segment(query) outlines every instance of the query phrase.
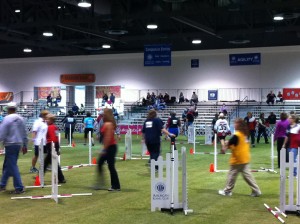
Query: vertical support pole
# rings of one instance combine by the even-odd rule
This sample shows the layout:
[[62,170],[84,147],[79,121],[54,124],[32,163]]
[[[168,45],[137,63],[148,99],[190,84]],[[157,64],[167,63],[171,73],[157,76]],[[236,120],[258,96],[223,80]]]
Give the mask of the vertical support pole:
[[196,151],[196,133],[195,126],[193,126],[193,143],[194,155]]
[[274,135],[272,132],[271,137],[271,170],[274,171]]
[[41,187],[44,187],[44,139],[41,139],[41,142],[39,146],[39,157],[40,165],[39,172],[39,176]]
[[89,165],[92,165],[92,149],[91,151],[92,147],[92,142],[91,135],[91,131],[89,131],[89,136],[88,134],[89,138]]
[[285,212],[286,198],[286,187],[285,183],[286,179],[286,149],[284,148],[283,147],[280,151],[280,210],[284,212]]
[[214,171],[217,172],[217,134],[215,134],[214,149]]

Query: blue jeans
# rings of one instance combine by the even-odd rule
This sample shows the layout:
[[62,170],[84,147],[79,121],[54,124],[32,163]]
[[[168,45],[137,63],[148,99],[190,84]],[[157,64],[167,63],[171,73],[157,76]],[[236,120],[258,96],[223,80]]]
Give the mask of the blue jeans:
[[[288,153],[293,152],[294,162],[295,164],[297,162],[298,148],[289,148],[288,151]],[[298,168],[294,167],[294,176],[297,176],[297,169]]]
[[20,174],[19,169],[17,165],[17,161],[18,159],[19,153],[21,146],[19,145],[11,145],[9,146],[5,146],[5,157],[4,161],[3,168],[2,176],[0,186],[3,188],[5,188],[7,184],[8,179],[11,175],[13,178],[13,183],[15,190],[17,190],[22,191],[24,187],[22,183]]

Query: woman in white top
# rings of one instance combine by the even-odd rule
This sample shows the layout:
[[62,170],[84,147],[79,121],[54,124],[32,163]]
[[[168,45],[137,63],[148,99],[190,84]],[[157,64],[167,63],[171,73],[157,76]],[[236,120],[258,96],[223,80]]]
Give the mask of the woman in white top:
[[221,143],[222,148],[221,150],[221,154],[224,151],[225,147],[225,139],[227,135],[231,135],[230,129],[227,121],[223,113],[220,113],[218,119],[215,124],[214,129],[217,134],[217,136]]

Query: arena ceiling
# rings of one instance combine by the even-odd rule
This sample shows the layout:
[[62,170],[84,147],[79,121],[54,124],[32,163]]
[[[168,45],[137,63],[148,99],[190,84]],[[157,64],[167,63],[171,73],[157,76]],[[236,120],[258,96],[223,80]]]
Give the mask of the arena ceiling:
[[[277,46],[300,45],[300,0],[294,0],[91,0],[92,6],[88,8],[77,7],[78,0],[0,0],[0,58],[11,58],[80,55],[111,54],[143,52],[145,44],[171,44],[173,51],[258,47]],[[156,23],[159,27],[154,30],[148,30],[145,26],[149,23]],[[54,34],[51,38],[43,36],[44,31],[50,31]],[[192,39],[200,39],[202,44],[192,44]],[[283,20],[275,21],[273,16],[283,16]],[[29,53],[23,52],[23,48],[29,48],[33,51]],[[110,49],[102,48],[103,44],[111,45]]]

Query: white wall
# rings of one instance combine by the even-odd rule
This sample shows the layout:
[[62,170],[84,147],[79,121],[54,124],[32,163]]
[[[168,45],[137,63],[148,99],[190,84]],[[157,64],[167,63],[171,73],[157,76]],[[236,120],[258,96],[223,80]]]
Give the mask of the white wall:
[[[61,74],[95,73],[96,77],[96,81],[93,85],[120,85],[128,89],[205,89],[228,88],[249,88],[288,87],[300,87],[300,46],[294,46],[290,47],[263,48],[249,49],[241,49],[201,51],[177,52],[172,52],[172,66],[168,67],[143,67],[143,54],[131,54],[109,55],[58,57],[15,59],[4,59],[0,60],[0,92],[7,91],[11,91],[16,93],[22,91],[33,91],[33,86],[61,86],[59,79]],[[261,65],[243,66],[229,66],[229,54],[234,53],[260,53],[262,62]],[[199,58],[199,68],[190,68],[190,59]]]

